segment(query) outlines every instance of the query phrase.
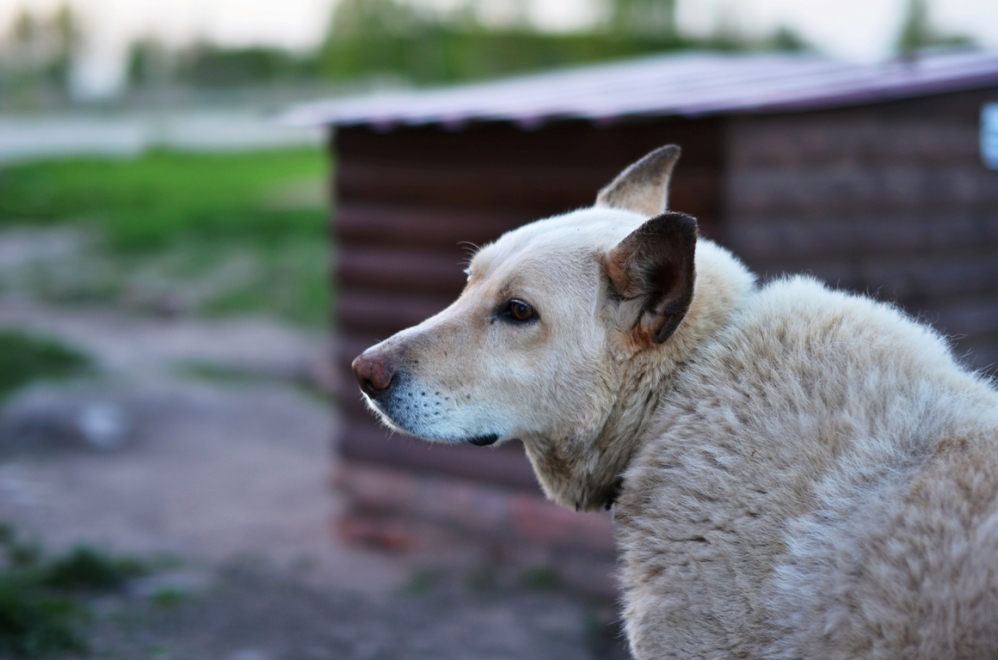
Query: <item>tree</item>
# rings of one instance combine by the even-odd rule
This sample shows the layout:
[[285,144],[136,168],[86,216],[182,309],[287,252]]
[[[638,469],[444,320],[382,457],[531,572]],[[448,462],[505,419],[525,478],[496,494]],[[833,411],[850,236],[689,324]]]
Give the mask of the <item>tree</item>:
[[74,13],[68,4],[63,3],[58,8],[48,23],[48,30],[53,41],[53,52],[49,66],[49,73],[59,86],[64,88],[68,87],[71,67],[80,45],[82,33]]
[[39,30],[39,26],[37,20],[25,7],[21,7],[13,23],[12,31],[11,35],[14,46],[21,48],[30,48],[30,44],[34,43],[38,36]]
[[609,12],[610,16],[609,25],[612,32],[621,35],[652,36],[662,38],[674,37],[677,33],[675,17],[676,0],[609,0]]
[[72,64],[82,40],[82,33],[75,15],[67,3],[62,3],[52,15],[40,19],[25,8],[21,9],[15,18],[9,38],[12,66],[21,75],[38,80],[47,79],[62,89],[67,89]]
[[130,87],[137,88],[162,84],[169,80],[173,72],[173,64],[171,54],[165,46],[153,36],[147,36],[132,43],[129,48],[127,66],[127,79]]
[[903,55],[912,55],[920,49],[935,46],[947,46],[968,45],[973,43],[972,39],[963,35],[948,35],[940,33],[932,26],[927,0],[908,0],[906,12],[896,42],[896,50]]
[[350,41],[379,36],[408,34],[419,28],[423,20],[410,5],[394,0],[341,0],[334,11],[328,36],[329,41]]

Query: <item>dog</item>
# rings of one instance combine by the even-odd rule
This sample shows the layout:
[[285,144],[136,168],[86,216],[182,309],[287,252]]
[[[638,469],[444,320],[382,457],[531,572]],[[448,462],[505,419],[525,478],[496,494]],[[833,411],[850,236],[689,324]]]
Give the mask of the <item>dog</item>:
[[990,381],[959,366],[942,336],[888,304],[827,288],[811,277],[790,276],[762,285],[730,252],[699,236],[694,218],[666,210],[669,181],[680,149],[666,145],[630,166],[599,193],[594,206],[524,225],[480,249],[471,261],[463,294],[444,311],[366,350],[352,365],[368,405],[390,428],[436,442],[491,445],[519,437],[547,497],[576,511],[612,507],[620,552],[625,630],[635,658],[998,658],[998,393]]

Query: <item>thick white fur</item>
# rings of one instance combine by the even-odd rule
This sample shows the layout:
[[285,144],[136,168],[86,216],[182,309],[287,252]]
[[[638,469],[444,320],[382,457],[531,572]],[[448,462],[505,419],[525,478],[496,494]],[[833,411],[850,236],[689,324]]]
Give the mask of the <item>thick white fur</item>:
[[899,658],[998,658],[998,397],[989,384],[956,366],[943,339],[890,307],[865,298],[829,291],[812,279],[798,277],[775,282],[740,299],[726,328],[699,348],[655,413],[655,422],[628,468],[618,511],[628,634],[636,657]]
[[[659,346],[638,345],[631,338],[626,301],[613,300],[604,265],[608,253],[647,217],[620,209],[592,208],[524,226],[483,249],[472,262],[467,290],[448,310],[364,352],[369,359],[389,360],[401,373],[392,399],[371,403],[387,424],[404,431],[448,442],[485,435],[521,439],[548,496],[575,509],[598,508],[623,481],[615,512],[623,561],[624,616],[633,654],[638,658],[998,658],[998,396],[990,383],[958,366],[943,338],[888,305],[827,289],[813,278],[793,277],[761,286],[730,253],[703,239],[696,246],[696,281],[692,304],[675,334]],[[522,327],[496,320],[495,309],[513,296],[536,307],[540,321]]]

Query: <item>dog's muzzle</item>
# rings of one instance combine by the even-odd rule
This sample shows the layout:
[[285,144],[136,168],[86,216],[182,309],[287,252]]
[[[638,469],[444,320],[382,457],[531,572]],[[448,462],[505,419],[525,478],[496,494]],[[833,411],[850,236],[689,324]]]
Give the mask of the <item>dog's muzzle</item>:
[[429,439],[451,442],[466,442],[478,446],[491,446],[501,438],[496,434],[487,434],[468,437],[455,429],[445,427],[442,432],[439,426],[441,409],[444,405],[437,391],[436,397],[427,396],[426,387],[414,387],[413,377],[395,361],[376,350],[370,348],[352,361],[351,368],[363,392],[386,422],[406,432]]

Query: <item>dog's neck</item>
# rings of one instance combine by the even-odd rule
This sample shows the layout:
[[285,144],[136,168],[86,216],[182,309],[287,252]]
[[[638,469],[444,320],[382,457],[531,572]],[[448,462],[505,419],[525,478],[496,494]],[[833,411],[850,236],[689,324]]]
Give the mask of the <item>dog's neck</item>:
[[[613,349],[616,356],[618,389],[601,428],[586,430],[569,439],[539,439],[525,443],[528,455],[547,495],[561,504],[583,510],[609,508],[621,491],[623,475],[632,457],[646,439],[658,406],[670,393],[683,367],[714,340],[728,323],[754,287],[755,279],[730,253],[707,241],[700,240],[697,250],[697,283],[690,308],[675,334],[662,344],[638,351],[623,338]],[[582,460],[567,461],[558,451],[559,446],[584,444]]]

